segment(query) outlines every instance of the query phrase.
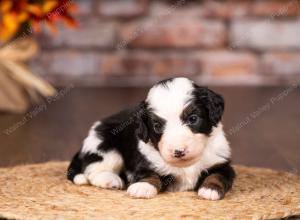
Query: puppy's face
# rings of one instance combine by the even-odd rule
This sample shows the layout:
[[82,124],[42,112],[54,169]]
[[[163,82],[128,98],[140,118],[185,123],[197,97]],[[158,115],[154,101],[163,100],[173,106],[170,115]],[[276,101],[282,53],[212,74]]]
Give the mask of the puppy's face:
[[183,167],[189,166],[198,161],[202,155],[204,149],[205,149],[208,138],[213,126],[215,126],[221,119],[224,107],[224,103],[222,97],[205,88],[199,87],[189,80],[185,78],[173,78],[159,83],[150,89],[147,98],[145,102],[146,106],[146,114],[143,115],[143,121],[145,125],[147,135],[145,136],[160,153],[163,159],[172,166]]

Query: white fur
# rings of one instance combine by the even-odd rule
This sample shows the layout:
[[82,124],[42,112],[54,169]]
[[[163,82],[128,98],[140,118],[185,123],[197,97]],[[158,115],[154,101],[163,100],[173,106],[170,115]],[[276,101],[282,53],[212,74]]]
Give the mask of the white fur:
[[226,158],[230,158],[230,148],[228,143],[224,135],[222,125],[220,122],[217,127],[212,129],[213,130],[208,139],[203,153],[199,161],[188,167],[183,168],[171,166],[165,162],[158,151],[149,143],[145,143],[142,141],[140,141],[138,146],[140,151],[151,163],[153,168],[157,173],[161,175],[165,175],[172,174],[176,179],[176,184],[173,188],[167,190],[174,191],[181,191],[192,190],[195,186],[197,182],[198,178],[202,171],[207,169],[216,164],[222,163],[226,162]]
[[77,174],[74,178],[73,180],[74,184],[79,185],[84,185],[88,184],[88,181],[85,175],[83,174]]
[[89,175],[95,173],[99,173],[105,171],[113,172],[118,174],[120,171],[123,165],[123,160],[121,156],[117,151],[113,150],[108,152],[102,153],[104,152],[97,153],[100,154],[103,158],[103,160],[101,161],[92,163],[85,168],[84,174],[88,176]]
[[219,200],[221,198],[218,192],[215,190],[203,187],[201,187],[198,191],[198,195],[203,198],[209,200]]
[[152,108],[155,114],[165,119],[170,119],[171,118],[179,120],[178,116],[180,115],[185,106],[187,106],[190,98],[192,97],[193,87],[192,81],[186,78],[176,78],[166,84],[167,88],[161,85],[157,85],[151,88],[149,92],[146,101],[151,105],[148,107]]
[[103,171],[105,172],[96,173],[92,173],[88,175],[88,179],[91,185],[103,188],[110,189],[122,189],[124,184],[120,177],[116,174],[108,171]]
[[97,134],[95,130],[96,127],[102,123],[100,121],[96,121],[98,122],[95,122],[91,128],[90,128],[88,136],[87,136],[83,142],[83,146],[81,150],[81,153],[85,154],[88,153],[96,153],[97,155],[97,148],[102,141]]
[[157,115],[164,119],[166,122],[162,136],[160,141],[158,147],[163,158],[168,162],[175,161],[174,156],[174,152],[177,150],[188,152],[186,156],[191,158],[201,154],[208,138],[202,134],[194,134],[188,126],[182,122],[181,115],[183,111],[190,103],[192,101],[194,88],[193,82],[186,78],[176,78],[171,81],[167,81],[165,85],[159,84],[153,87],[149,92],[147,99],[149,106],[153,111]]
[[206,147],[203,153],[202,159],[201,160],[204,168],[206,169],[211,167],[214,165],[226,162],[226,158],[227,159],[231,157],[231,150],[228,142],[225,136],[222,123],[218,123],[217,127],[214,127],[213,130],[208,139]]
[[[118,175],[123,165],[123,160],[120,154],[114,150],[107,152],[98,152],[98,154],[102,156],[103,160],[101,161],[92,163],[87,166],[84,171],[84,175],[91,185],[97,186],[102,188],[121,189],[123,188],[124,184],[120,177]],[[75,180],[74,178],[74,182],[75,184]],[[81,175],[83,174],[78,174]],[[78,176],[77,174],[76,177]]]
[[149,183],[145,182],[139,182],[132,184],[128,187],[127,192],[130,196],[138,198],[153,198],[156,194],[157,196],[158,191],[157,191],[156,187]]

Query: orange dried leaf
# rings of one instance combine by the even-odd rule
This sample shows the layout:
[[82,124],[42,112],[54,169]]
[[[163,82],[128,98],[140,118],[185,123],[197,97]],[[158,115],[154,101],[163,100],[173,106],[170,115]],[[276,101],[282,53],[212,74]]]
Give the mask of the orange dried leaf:
[[27,8],[28,11],[34,15],[39,17],[43,15],[43,11],[41,7],[37,5],[28,5]]
[[62,15],[61,18],[66,25],[73,28],[77,28],[78,26],[78,24],[70,15],[66,14],[67,15]]
[[58,2],[54,0],[50,1],[46,1],[43,6],[43,13],[47,14],[48,13],[52,11],[58,4]]
[[70,14],[72,12],[77,10],[76,4],[71,0],[32,0],[34,1],[26,0],[0,0],[0,12],[1,16],[0,21],[0,38],[7,40],[15,35],[19,30],[21,25],[25,24],[29,24],[30,28],[36,31],[41,31],[42,29],[43,22],[46,21],[47,28],[56,33],[59,30],[56,26],[57,22],[63,22],[67,26],[74,28],[74,27],[78,27],[78,24]]
[[74,4],[70,4],[68,8],[68,11],[72,13],[77,13],[79,9],[78,10],[78,6]]
[[20,25],[20,24],[19,20],[18,20],[16,15],[12,13],[7,13],[3,15],[3,23],[4,29],[7,34],[5,34],[9,37],[13,36],[17,31]]
[[21,22],[25,22],[28,18],[29,17],[28,13],[24,12],[22,12],[18,15],[17,16],[18,20]]
[[0,11],[4,13],[5,12],[9,12],[7,11],[11,10],[13,3],[12,1],[2,1],[0,4]]
[[35,20],[31,20],[30,23],[32,27],[35,32],[40,32],[41,30],[40,22],[39,22]]

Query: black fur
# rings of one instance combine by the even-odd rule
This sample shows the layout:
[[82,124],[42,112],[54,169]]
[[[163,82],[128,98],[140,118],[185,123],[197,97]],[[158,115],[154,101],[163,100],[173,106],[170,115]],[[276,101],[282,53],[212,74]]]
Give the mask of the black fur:
[[[203,185],[207,188],[209,188],[217,190],[222,199],[227,191],[228,192],[232,187],[233,181],[235,177],[235,172],[231,166],[231,162],[230,160],[227,162],[222,164],[218,164],[212,167],[206,171],[203,171],[199,178],[195,187],[195,190],[197,190]],[[214,175],[212,174],[217,174],[218,176],[217,177],[221,184],[222,182],[223,187],[220,188],[218,185],[212,184],[208,184],[210,183],[205,184],[205,180],[211,175]]]
[[[146,127],[148,134],[148,136],[151,142],[157,149],[158,147],[158,142],[160,141],[164,127],[165,127],[165,120],[159,117],[152,113],[152,110],[148,110],[147,113],[148,114],[143,115],[143,119],[142,119],[145,124],[144,126]],[[154,129],[155,123],[159,123],[161,127],[160,131],[155,131],[155,127]]]
[[71,164],[69,166],[67,174],[67,179],[69,180],[73,180],[76,174],[83,172],[86,167],[87,166],[93,162],[102,161],[103,159],[102,157],[96,154],[80,154],[79,152],[77,153],[76,153],[72,160]]
[[[138,137],[146,137],[146,129],[141,127],[141,125],[144,126],[144,124],[141,120],[142,115],[145,114],[143,108],[139,107],[128,109],[107,118],[102,121],[101,125],[97,126],[95,129],[99,134],[104,141],[97,147],[102,151],[107,152],[111,150],[117,150],[121,155],[124,161],[125,166],[127,171],[134,173],[135,181],[153,173],[153,171],[149,169],[149,162],[142,155],[137,148]],[[86,164],[86,157],[84,154],[81,158],[78,152],[74,157],[69,167],[68,172],[68,179],[72,180],[76,174],[81,172],[84,168],[84,164]],[[103,160],[99,156],[99,161]],[[124,123],[125,127],[122,126]],[[114,146],[119,146],[117,148]]]
[[72,160],[68,168],[67,177],[67,179],[73,181],[74,178],[76,174],[81,173],[82,171],[82,162],[79,158],[79,153],[80,152],[76,153],[72,159]]
[[203,106],[207,110],[211,125],[216,126],[219,121],[221,121],[222,116],[224,111],[224,100],[222,96],[204,87],[200,87],[196,85],[194,85],[195,91],[194,89],[195,104],[199,106]]
[[183,123],[187,123],[187,119],[189,115],[194,114],[195,114],[200,117],[200,121],[198,124],[194,125],[188,125],[194,134],[195,133],[203,133],[209,135],[212,129],[212,125],[210,121],[208,116],[208,112],[204,106],[202,105],[197,105],[196,103],[198,102],[196,96],[194,101],[182,112],[181,119]]
[[166,88],[168,88],[167,84],[173,81],[173,78],[170,78],[162,80],[155,85],[161,85],[165,87]]

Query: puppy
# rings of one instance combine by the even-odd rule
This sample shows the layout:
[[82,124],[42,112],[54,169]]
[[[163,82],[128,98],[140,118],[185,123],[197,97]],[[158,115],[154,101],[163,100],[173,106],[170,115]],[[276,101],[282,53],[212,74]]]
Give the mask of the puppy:
[[234,171],[230,165],[230,148],[223,131],[221,120],[224,109],[224,101],[221,96],[206,88],[197,86],[194,82],[186,78],[174,78],[159,82],[150,89],[146,99],[136,107],[120,112],[94,124],[91,128],[87,137],[84,141],[81,149],[73,158],[68,170],[67,178],[77,185],[88,184],[107,189],[122,189],[127,187],[127,192],[130,196],[138,198],[151,198],[163,191],[184,191],[193,190],[197,192],[200,197],[210,200],[218,200],[223,198],[226,192],[230,190],[235,176]]

